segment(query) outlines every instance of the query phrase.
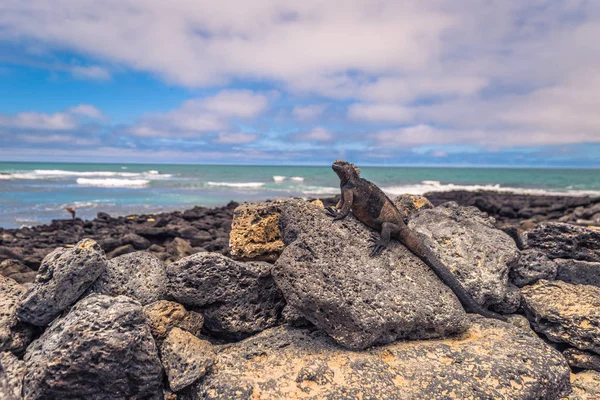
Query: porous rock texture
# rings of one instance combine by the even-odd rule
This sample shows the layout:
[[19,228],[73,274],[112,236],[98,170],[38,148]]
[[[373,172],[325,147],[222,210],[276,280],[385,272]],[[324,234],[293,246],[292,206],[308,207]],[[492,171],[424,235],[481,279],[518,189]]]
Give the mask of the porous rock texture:
[[570,224],[557,222],[545,222],[536,225],[522,235],[522,241],[527,248],[539,249],[545,253],[551,258],[562,258],[596,262],[600,262],[600,231]]
[[[21,399],[22,381],[26,371],[25,363],[10,352],[0,352],[0,399],[7,400],[12,398],[17,399]],[[3,388],[5,389],[4,398],[2,392]]]
[[562,353],[571,367],[575,368],[588,369],[593,370],[600,371],[600,355],[593,353],[585,351],[580,350],[575,348],[568,348]]
[[160,341],[164,340],[171,329],[176,327],[191,333],[192,335],[197,336],[200,334],[204,321],[202,315],[193,311],[186,310],[184,306],[175,302],[164,300],[160,300],[145,306],[143,309],[147,322],[156,341]]
[[453,202],[449,202],[435,208],[421,211],[410,219],[409,226],[423,239],[425,244],[457,278],[477,303],[503,313],[511,313],[517,310],[519,303],[518,289],[510,283],[508,278],[510,267],[518,260],[519,252],[513,239],[494,226],[495,220],[474,207],[463,207]]
[[190,333],[177,328],[173,328],[165,340],[161,347],[161,359],[172,391],[177,392],[192,384],[205,375],[209,367],[214,364],[215,354],[213,346],[210,342],[198,338]]
[[19,321],[16,314],[16,310],[21,297],[25,292],[25,288],[13,280],[0,275],[0,351],[10,351],[16,354],[21,354],[30,343],[33,333],[33,329],[25,324]]
[[517,262],[514,264],[509,273],[510,281],[519,287],[521,287],[532,284],[541,279],[550,280],[555,280],[557,273],[557,264],[546,256],[545,253],[535,249],[528,249],[520,252],[520,256]]
[[473,315],[471,329],[456,337],[439,340],[399,342],[358,352],[343,350],[321,331],[313,331],[283,326],[270,329],[256,336],[230,346],[219,352],[215,364],[207,375],[188,390],[185,399],[395,399],[466,399],[470,398],[503,399],[556,399],[569,393],[569,367],[560,354],[540,340],[509,324]]
[[125,295],[139,301],[144,305],[163,299],[164,299],[167,293],[167,278],[164,263],[154,255],[148,252],[139,251],[114,258],[109,261],[105,271],[96,281],[91,287],[91,291],[112,296]]
[[571,375],[572,393],[566,398],[569,400],[598,400],[600,397],[600,372],[594,371],[584,371]]
[[406,217],[410,216],[414,214],[423,209],[429,209],[434,207],[433,205],[425,196],[409,194],[405,194],[397,196],[393,200],[393,202],[396,206],[402,213]]
[[278,225],[278,221],[282,205],[286,200],[277,200],[255,203],[243,203],[234,210],[229,242],[231,258],[242,260],[250,260],[275,261],[283,251],[284,245],[281,239]]
[[90,239],[84,239],[72,248],[58,248],[46,256],[42,262],[35,281],[24,296],[17,310],[18,315],[20,319],[33,325],[44,326],[50,322],[62,311],[77,301],[77,300],[106,269],[107,260],[103,251],[97,243]]
[[556,342],[563,342],[582,350],[589,350],[600,354],[600,288],[588,285],[575,285],[560,281],[547,281],[543,280],[531,286],[527,286],[522,289],[523,299],[523,308],[535,331],[544,335],[550,340]]
[[70,399],[81,398],[114,400],[119,399],[162,399],[162,368],[155,343],[146,324],[140,303],[125,296],[111,297],[103,295],[92,294],[77,303],[65,317],[55,320],[40,337],[29,346],[24,358],[27,368],[23,384],[24,395],[25,399]]
[[556,279],[564,281],[569,283],[576,284],[592,285],[600,288],[600,262],[592,262],[569,259],[556,259],[555,261],[557,265],[557,272]]
[[455,296],[424,263],[397,241],[392,241],[387,250],[377,257],[370,257],[368,248],[371,230],[350,215],[343,220],[334,222],[320,208],[299,200],[286,203],[280,217],[280,227],[286,247],[277,262],[273,274],[289,305],[309,321],[332,336],[339,344],[354,349],[363,349],[372,345],[387,343],[403,338],[417,339],[439,337],[463,331],[469,327],[465,312]]
[[272,265],[265,262],[244,262],[236,261],[217,253],[198,253],[167,265],[167,273],[169,281],[169,295],[178,302],[202,313],[204,317],[204,327],[213,333],[235,339],[240,339],[275,325],[278,321],[285,303],[281,292],[276,285],[271,274]]

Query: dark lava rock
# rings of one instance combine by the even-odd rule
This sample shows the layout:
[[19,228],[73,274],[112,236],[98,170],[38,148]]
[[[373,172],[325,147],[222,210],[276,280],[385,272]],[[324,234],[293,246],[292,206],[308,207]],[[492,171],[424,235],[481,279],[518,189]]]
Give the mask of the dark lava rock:
[[200,334],[204,321],[202,315],[193,311],[188,311],[181,304],[174,302],[165,300],[161,300],[145,306],[144,307],[144,313],[153,336],[159,342],[165,339],[168,333],[171,329],[176,327],[191,333],[196,337]]
[[212,344],[206,340],[202,340],[187,332],[178,328],[173,328],[164,342],[161,347],[161,359],[172,391],[178,392],[192,384],[205,375],[208,369],[214,364],[215,354]]
[[575,348],[569,348],[562,353],[571,367],[574,368],[589,369],[593,370],[600,371],[600,355],[585,351],[580,350]]
[[456,277],[476,302],[485,307],[494,306],[493,308],[504,313],[511,313],[517,310],[520,302],[518,291],[508,280],[510,267],[518,260],[519,252],[514,241],[504,232],[496,228],[492,218],[473,207],[463,207],[451,202],[434,208],[421,211],[410,219],[409,226],[423,239],[424,243]]
[[107,261],[103,251],[97,243],[90,239],[84,239],[71,249],[59,248],[50,253],[43,261],[33,286],[28,289],[17,310],[18,315],[20,319],[33,325],[44,326],[50,322],[62,311],[75,302],[106,269]]
[[521,287],[532,284],[541,279],[550,280],[555,280],[557,273],[557,265],[554,261],[549,259],[543,252],[535,249],[521,250],[521,255],[518,261],[513,266],[509,273],[510,279],[516,286]]
[[204,315],[205,328],[216,334],[236,339],[242,338],[275,325],[285,304],[284,300],[271,275],[272,265],[264,262],[238,262],[216,253],[198,253],[167,265],[167,273],[169,281],[169,296],[186,306],[190,306]]
[[124,255],[113,259],[109,261],[105,271],[96,281],[92,286],[91,290],[98,293],[114,296],[121,295],[125,295],[140,301],[143,305],[151,303],[165,298],[167,291],[167,279],[165,265],[155,256],[147,252],[141,251]]
[[556,259],[555,261],[557,265],[557,272],[556,279],[564,281],[569,283],[576,284],[591,285],[600,287],[600,262],[591,262],[568,259]]
[[37,273],[21,262],[17,260],[12,259],[8,259],[0,262],[0,275],[10,278],[14,280],[19,284],[30,283],[34,281]]
[[547,254],[550,259],[561,258],[572,259],[596,262],[600,261],[600,231],[565,223],[553,222],[545,222],[537,225],[523,234],[523,242],[528,248],[537,249]]
[[287,303],[312,323],[332,336],[339,343],[352,349],[362,349],[375,344],[389,343],[401,338],[419,339],[440,337],[464,331],[468,326],[465,312],[454,295],[424,263],[397,241],[393,240],[387,250],[377,257],[370,257],[368,248],[371,230],[350,216],[341,221],[333,222],[322,209],[302,200],[287,202],[283,208],[279,221],[282,238],[287,246],[277,261],[273,274],[286,299]]
[[555,399],[570,393],[569,368],[561,354],[540,340],[507,323],[473,315],[471,328],[459,336],[441,340],[398,342],[364,351],[348,351],[341,348],[324,333],[284,326],[273,328],[221,350],[217,355],[216,362],[207,375],[188,390],[184,399],[291,399],[300,398],[323,399]]
[[0,351],[10,351],[17,354],[21,354],[30,343],[34,331],[28,326],[18,320],[16,312],[21,296],[25,293],[26,289],[13,280],[0,275]]
[[[10,352],[0,352],[0,398],[4,400],[21,399],[22,381],[26,371],[25,363]],[[4,374],[4,383],[3,380],[3,376]]]
[[27,368],[23,384],[24,397],[28,399],[73,399],[77,398],[96,399],[162,399],[162,369],[155,344],[145,320],[140,303],[124,296],[112,297],[102,295],[92,294],[76,304],[66,316],[53,322],[40,337],[29,346],[24,358]]
[[130,244],[120,246],[115,249],[107,254],[107,259],[111,259],[127,254],[132,253],[136,251],[134,247]]
[[542,280],[534,285],[522,288],[523,300],[523,308],[527,317],[536,332],[543,334],[551,341],[559,343],[567,343],[581,350],[589,350],[600,354],[600,288],[588,285],[574,285],[559,280],[551,282]]

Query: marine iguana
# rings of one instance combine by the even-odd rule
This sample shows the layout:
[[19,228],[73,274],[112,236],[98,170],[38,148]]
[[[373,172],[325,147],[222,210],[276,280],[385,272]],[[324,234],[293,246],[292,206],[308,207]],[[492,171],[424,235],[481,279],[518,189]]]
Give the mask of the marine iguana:
[[340,179],[341,199],[335,207],[327,207],[326,212],[336,221],[343,219],[352,211],[353,215],[362,223],[381,232],[380,238],[373,236],[371,240],[373,243],[370,247],[372,256],[379,255],[388,244],[391,237],[396,238],[431,268],[435,273],[455,294],[467,312],[477,313],[486,317],[502,320],[507,320],[502,316],[484,308],[474,301],[461,284],[442,262],[426,247],[418,236],[408,228],[400,211],[381,189],[369,181],[359,177],[360,170],[352,164],[342,160],[338,160],[333,163],[332,168]]

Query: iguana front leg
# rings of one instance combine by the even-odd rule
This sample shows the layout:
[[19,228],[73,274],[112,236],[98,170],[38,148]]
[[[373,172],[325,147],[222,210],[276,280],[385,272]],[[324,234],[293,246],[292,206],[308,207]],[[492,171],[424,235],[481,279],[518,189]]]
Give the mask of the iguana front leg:
[[345,190],[342,194],[342,200],[343,204],[342,208],[340,212],[334,210],[330,207],[325,210],[328,215],[334,217],[333,221],[337,221],[345,218],[350,212],[352,206],[353,198],[353,194],[352,190]]
[[386,248],[390,241],[391,236],[399,232],[401,228],[397,225],[389,222],[382,223],[382,228],[381,233],[378,239],[374,234],[371,239],[372,244],[368,247],[371,250],[370,255],[372,257],[378,255]]

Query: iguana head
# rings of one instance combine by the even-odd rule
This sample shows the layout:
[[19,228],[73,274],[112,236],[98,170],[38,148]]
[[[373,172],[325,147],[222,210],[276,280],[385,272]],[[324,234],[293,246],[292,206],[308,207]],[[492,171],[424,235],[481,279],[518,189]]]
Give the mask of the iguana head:
[[332,165],[332,169],[334,170],[341,180],[346,179],[359,178],[360,169],[353,164],[347,162],[343,160],[336,160]]

